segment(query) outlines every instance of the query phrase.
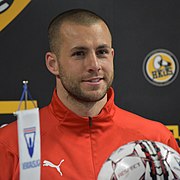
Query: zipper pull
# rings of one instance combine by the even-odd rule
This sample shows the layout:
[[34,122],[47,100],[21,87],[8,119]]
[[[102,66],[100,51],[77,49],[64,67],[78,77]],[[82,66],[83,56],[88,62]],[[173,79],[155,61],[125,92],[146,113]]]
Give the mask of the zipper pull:
[[89,117],[89,127],[92,127],[92,117]]

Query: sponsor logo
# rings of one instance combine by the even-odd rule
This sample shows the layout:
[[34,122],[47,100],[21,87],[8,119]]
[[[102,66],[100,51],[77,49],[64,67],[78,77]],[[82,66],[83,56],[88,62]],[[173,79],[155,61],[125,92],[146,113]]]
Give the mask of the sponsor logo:
[[125,177],[127,177],[129,174],[130,173],[138,168],[142,167],[140,166],[142,165],[138,162],[129,167],[121,170],[118,174],[119,179],[120,178],[124,176]]
[[4,29],[10,22],[14,20],[17,15],[21,13],[24,8],[30,3],[30,0],[0,0],[0,23],[1,21],[0,26],[0,31]]
[[158,49],[149,53],[146,57],[143,64],[143,72],[146,79],[152,84],[158,86],[163,86],[168,85],[174,81],[178,74],[179,70],[179,65],[177,60],[174,54],[164,49]]
[[26,143],[28,150],[28,152],[31,158],[32,158],[34,151],[35,138],[36,134],[36,128],[34,127],[29,127],[31,128],[26,128],[22,131],[24,131],[24,135]]
[[47,160],[44,160],[43,162],[43,166],[48,166],[54,168],[58,171],[61,176],[63,175],[60,168],[61,164],[65,161],[64,160],[63,158],[58,165],[56,165],[51,162]]
[[2,13],[8,9],[12,4],[14,0],[6,0],[6,3],[4,0],[0,0],[0,13]]
[[34,109],[32,108],[37,107],[37,100],[33,100],[33,102],[32,104],[32,100],[22,101],[17,101],[7,100],[3,100],[5,101],[0,101],[0,114],[14,114],[17,110],[20,103],[21,103],[21,106],[19,110],[23,110],[25,109],[25,105],[26,105],[26,109]]
[[24,162],[22,165],[23,169],[25,170],[31,168],[35,168],[40,166],[40,160],[33,160],[35,161]]

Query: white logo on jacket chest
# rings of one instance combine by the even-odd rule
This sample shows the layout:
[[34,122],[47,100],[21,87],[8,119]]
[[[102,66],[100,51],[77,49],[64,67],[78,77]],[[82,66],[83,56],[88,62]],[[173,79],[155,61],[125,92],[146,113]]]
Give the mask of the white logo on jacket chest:
[[44,160],[43,162],[43,166],[48,166],[53,168],[57,168],[56,169],[60,174],[62,177],[62,173],[60,168],[61,164],[65,161],[64,160],[63,158],[58,165],[56,165],[51,162],[47,160]]

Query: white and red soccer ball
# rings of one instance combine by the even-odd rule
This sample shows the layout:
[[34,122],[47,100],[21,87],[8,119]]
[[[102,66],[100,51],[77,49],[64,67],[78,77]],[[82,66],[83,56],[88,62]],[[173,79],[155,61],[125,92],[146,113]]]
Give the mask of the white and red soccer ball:
[[157,142],[146,140],[141,140],[135,141],[122,146],[112,153],[105,163],[104,163],[98,176],[98,180],[173,180],[177,179],[180,180],[180,154],[170,147],[164,144]]

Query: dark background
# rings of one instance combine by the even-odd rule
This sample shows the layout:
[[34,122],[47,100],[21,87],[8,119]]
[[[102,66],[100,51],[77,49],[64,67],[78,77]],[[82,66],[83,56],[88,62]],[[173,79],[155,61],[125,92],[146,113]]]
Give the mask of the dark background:
[[[166,125],[180,125],[179,115],[180,109],[179,103],[180,97],[180,79],[179,74],[174,82],[166,86],[161,87],[150,84],[144,77],[142,68],[143,62],[148,53],[156,49],[166,49],[170,51],[176,56],[179,62],[180,56],[180,13],[179,9],[180,5],[180,0],[135,0],[67,0],[32,0],[27,6],[11,23],[0,32],[0,80],[1,84],[0,91],[0,100],[19,100],[22,92],[22,80],[29,80],[28,84],[31,94],[38,102],[39,108],[47,105],[50,101],[55,84],[55,79],[47,70],[45,64],[45,54],[48,50],[47,33],[47,29],[49,22],[54,16],[63,11],[73,8],[85,8],[94,11],[106,19],[111,29],[113,36],[113,46],[115,50],[115,79],[113,84],[115,91],[115,100],[117,105],[122,108],[147,118],[161,122]],[[14,120],[13,115],[0,115],[0,124],[8,123]]]

